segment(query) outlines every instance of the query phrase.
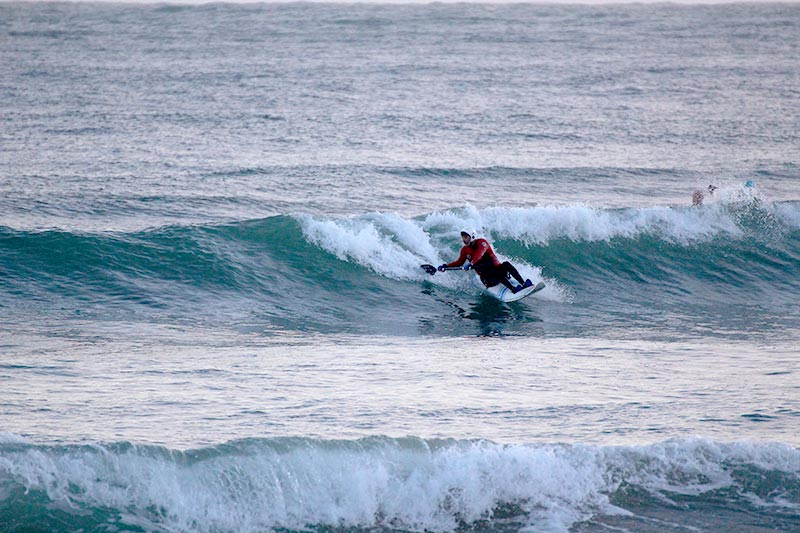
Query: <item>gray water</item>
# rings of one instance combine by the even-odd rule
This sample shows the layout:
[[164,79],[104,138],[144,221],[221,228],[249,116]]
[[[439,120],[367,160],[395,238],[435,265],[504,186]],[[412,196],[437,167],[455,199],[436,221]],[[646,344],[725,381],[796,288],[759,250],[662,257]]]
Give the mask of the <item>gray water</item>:
[[[800,177],[798,173],[800,10],[793,4],[696,6],[378,5],[288,4],[177,6],[0,3],[0,531],[524,530],[529,531],[799,531],[800,523],[798,339],[800,331]],[[527,277],[548,284],[541,293],[509,306],[490,298],[466,272],[426,275],[418,265],[453,260],[463,227],[474,228]],[[716,185],[702,206],[691,207],[692,192]]]

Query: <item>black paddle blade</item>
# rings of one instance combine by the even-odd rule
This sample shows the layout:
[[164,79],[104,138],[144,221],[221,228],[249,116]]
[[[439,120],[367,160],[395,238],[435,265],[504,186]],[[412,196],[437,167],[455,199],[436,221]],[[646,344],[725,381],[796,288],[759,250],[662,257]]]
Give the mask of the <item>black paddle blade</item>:
[[427,264],[422,264],[424,265],[420,265],[428,274],[433,275],[436,273],[437,269],[433,265]]

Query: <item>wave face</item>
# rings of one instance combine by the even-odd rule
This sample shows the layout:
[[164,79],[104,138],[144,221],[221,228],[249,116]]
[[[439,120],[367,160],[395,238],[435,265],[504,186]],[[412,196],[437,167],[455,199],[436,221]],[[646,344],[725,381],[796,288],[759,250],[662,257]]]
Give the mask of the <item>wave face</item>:
[[[549,284],[539,297],[521,303],[542,308],[562,303],[560,309],[581,310],[581,327],[604,328],[617,323],[663,325],[658,317],[675,316],[679,329],[701,320],[718,320],[722,329],[747,331],[749,324],[790,323],[798,318],[794,300],[800,289],[800,203],[767,203],[755,199],[689,208],[670,207],[603,209],[581,205],[520,208],[458,208],[413,218],[379,213],[337,218],[307,215],[287,215],[219,225],[170,226],[135,232],[92,233],[63,230],[26,231],[0,227],[0,305],[17,313],[58,313],[91,317],[245,322],[294,331],[419,334],[471,332],[470,316],[480,321],[504,320],[514,314],[484,295],[471,274],[452,272],[428,276],[418,267],[421,263],[437,264],[454,259],[459,251],[458,229],[471,226],[490,239],[499,255],[512,261],[526,277]],[[440,328],[419,325],[426,317],[444,320]]]
[[644,446],[600,447],[574,445],[500,445],[485,441],[398,439],[375,437],[354,441],[324,441],[301,438],[253,439],[188,451],[128,444],[49,446],[27,444],[7,435],[0,447],[0,519],[13,530],[156,531],[200,531],[327,530],[331,527],[361,530],[516,530],[529,526],[541,531],[563,531],[576,526],[588,532],[604,524],[667,531],[693,525],[692,508],[704,510],[702,519],[710,530],[739,516],[755,526],[792,529],[800,526],[800,451],[781,444],[716,443],[704,440],[677,440]]

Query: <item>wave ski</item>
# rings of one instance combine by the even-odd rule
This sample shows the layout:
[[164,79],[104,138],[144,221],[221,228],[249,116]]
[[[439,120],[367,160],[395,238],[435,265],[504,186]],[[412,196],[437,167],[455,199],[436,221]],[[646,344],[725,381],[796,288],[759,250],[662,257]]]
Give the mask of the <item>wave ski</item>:
[[[498,284],[491,287],[484,287],[486,292],[499,300],[505,302],[511,302],[520,300],[525,297],[531,295],[544,289],[546,285],[542,280],[535,285],[527,287],[517,284],[517,292],[513,292],[502,284]],[[438,269],[430,264],[424,264],[419,266],[427,273],[431,275],[435,275]],[[443,271],[463,270],[462,267],[443,267]],[[480,277],[476,274],[477,281],[483,286],[480,281]]]

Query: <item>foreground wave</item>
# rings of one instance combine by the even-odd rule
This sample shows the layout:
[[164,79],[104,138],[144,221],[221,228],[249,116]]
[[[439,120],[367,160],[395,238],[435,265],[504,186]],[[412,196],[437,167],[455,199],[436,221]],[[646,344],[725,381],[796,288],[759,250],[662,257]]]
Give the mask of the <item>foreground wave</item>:
[[800,204],[793,202],[766,204],[755,199],[690,208],[662,207],[630,209],[602,209],[579,205],[523,208],[454,209],[413,218],[379,213],[343,218],[324,218],[307,215],[286,215],[222,225],[172,226],[131,233],[88,233],[54,229],[35,231],[0,228],[0,305],[21,310],[40,306],[97,315],[167,313],[197,319],[256,315],[289,330],[343,330],[379,327],[363,310],[368,307],[400,311],[399,321],[413,321],[443,302],[474,301],[481,293],[472,276],[456,273],[428,276],[418,267],[422,263],[438,264],[457,256],[459,229],[469,225],[490,238],[500,256],[516,262],[524,276],[549,284],[538,300],[566,303],[603,299],[624,310],[642,304],[667,311],[698,302],[749,305],[783,314],[800,288]]
[[250,439],[187,452],[125,443],[86,445],[34,445],[7,434],[0,448],[0,518],[12,530],[45,529],[99,531],[204,531],[323,530],[329,527],[421,531],[483,528],[514,530],[530,526],[542,531],[589,530],[600,524],[657,525],[668,532],[670,523],[692,524],[692,509],[705,509],[703,520],[713,529],[746,516],[749,523],[766,527],[800,528],[800,450],[782,444],[722,443],[696,439],[676,440],[642,446],[604,447],[554,444],[500,445],[485,441],[401,439],[375,437],[352,441],[326,441],[302,438]]

